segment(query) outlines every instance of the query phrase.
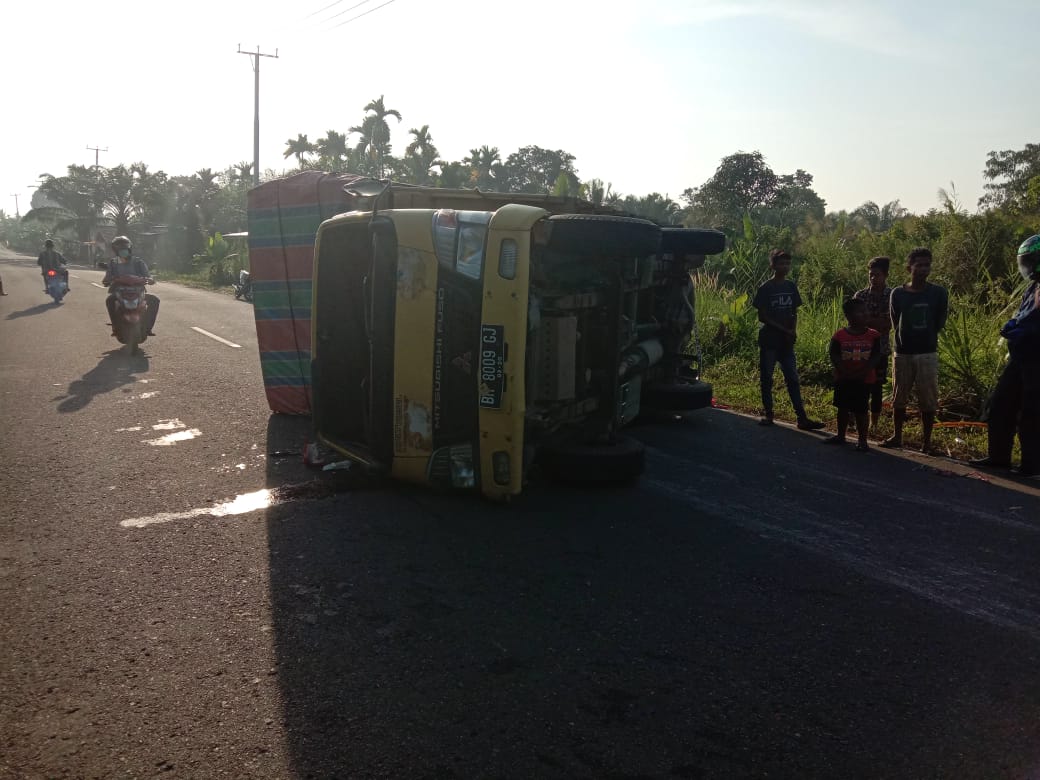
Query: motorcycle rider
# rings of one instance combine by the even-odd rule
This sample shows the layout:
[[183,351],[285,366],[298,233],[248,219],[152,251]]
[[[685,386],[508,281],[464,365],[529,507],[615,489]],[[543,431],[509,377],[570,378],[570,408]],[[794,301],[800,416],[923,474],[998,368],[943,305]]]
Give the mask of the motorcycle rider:
[[46,283],[47,279],[47,271],[54,270],[64,275],[67,291],[71,291],[69,284],[69,273],[66,266],[67,262],[63,255],[55,249],[54,241],[50,239],[46,239],[44,243],[44,250],[39,254],[37,262],[40,267],[44,283],[44,293],[48,292]]
[[[115,257],[108,267],[102,285],[109,286],[115,278],[122,276],[138,276],[146,278],[148,284],[154,283],[146,263],[139,257],[132,255],[132,244],[129,238],[125,236],[118,236],[110,243]],[[151,294],[145,294],[147,305],[148,319],[146,323],[148,336],[156,336],[153,331],[161,299]],[[110,293],[105,300],[112,326],[112,336],[116,336],[115,316],[116,298],[115,293]]]

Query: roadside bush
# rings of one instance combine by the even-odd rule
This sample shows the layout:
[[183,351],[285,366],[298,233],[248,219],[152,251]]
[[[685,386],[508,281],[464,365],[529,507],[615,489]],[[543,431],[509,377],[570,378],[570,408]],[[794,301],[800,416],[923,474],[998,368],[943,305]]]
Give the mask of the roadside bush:
[[193,263],[196,268],[206,273],[210,282],[214,287],[223,286],[230,284],[240,265],[238,253],[233,251],[230,243],[224,239],[218,231],[207,239],[205,252],[193,255]]

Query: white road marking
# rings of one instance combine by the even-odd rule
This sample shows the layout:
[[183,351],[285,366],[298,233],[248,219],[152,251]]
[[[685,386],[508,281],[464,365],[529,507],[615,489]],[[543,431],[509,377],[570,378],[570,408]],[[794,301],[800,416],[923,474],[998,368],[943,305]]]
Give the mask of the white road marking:
[[207,507],[181,512],[160,513],[152,516],[127,519],[120,522],[121,527],[134,528],[142,528],[153,524],[164,523],[184,519],[191,519],[202,516],[223,517],[251,512],[265,509],[277,503],[271,490],[264,489],[255,492],[240,495],[233,500],[211,507]]
[[100,289],[106,289],[104,286],[95,282],[91,282],[91,285],[96,287]]
[[173,430],[186,428],[187,426],[177,418],[165,419],[159,421],[159,423],[152,426],[153,430]]
[[191,329],[201,334],[211,338],[228,346],[234,348],[241,348],[241,346],[200,328],[193,326]]
[[179,442],[191,440],[201,435],[201,430],[193,429],[184,430],[169,434],[160,438],[149,440],[143,440],[143,442],[153,446],[172,446]]

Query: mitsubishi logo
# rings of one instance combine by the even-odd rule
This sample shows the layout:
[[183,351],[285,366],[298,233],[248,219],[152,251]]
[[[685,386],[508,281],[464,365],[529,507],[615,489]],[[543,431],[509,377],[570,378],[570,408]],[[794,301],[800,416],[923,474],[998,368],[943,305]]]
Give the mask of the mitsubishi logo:
[[463,371],[468,375],[471,374],[471,365],[472,353],[468,351],[463,354],[452,359],[450,364]]

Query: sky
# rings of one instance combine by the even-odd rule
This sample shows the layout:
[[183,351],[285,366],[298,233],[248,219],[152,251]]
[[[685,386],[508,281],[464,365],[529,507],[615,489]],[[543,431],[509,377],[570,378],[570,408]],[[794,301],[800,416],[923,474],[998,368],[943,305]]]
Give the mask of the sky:
[[725,155],[759,150],[777,175],[806,169],[830,211],[895,200],[918,214],[938,205],[938,188],[952,190],[967,209],[976,209],[987,152],[1040,143],[1040,101],[1033,94],[1040,68],[1040,3],[1033,0],[638,0],[281,0],[192,0],[160,5],[132,0],[7,2],[3,14],[3,116],[0,127],[0,210],[25,214],[40,174],[62,175],[70,164],[111,166],[142,161],[171,175],[188,175],[201,168],[221,169],[253,158],[254,58],[238,50],[275,54],[260,62],[260,168],[283,171],[295,164],[283,156],[287,140],[304,132],[311,140],[361,124],[367,102],[382,95],[403,121],[390,120],[395,153],[403,153],[411,129],[427,125],[443,160],[459,160],[477,146],[497,147],[503,157],[530,144],[572,153],[580,179],[600,178],[623,195],[665,194],[675,199],[710,178]]

